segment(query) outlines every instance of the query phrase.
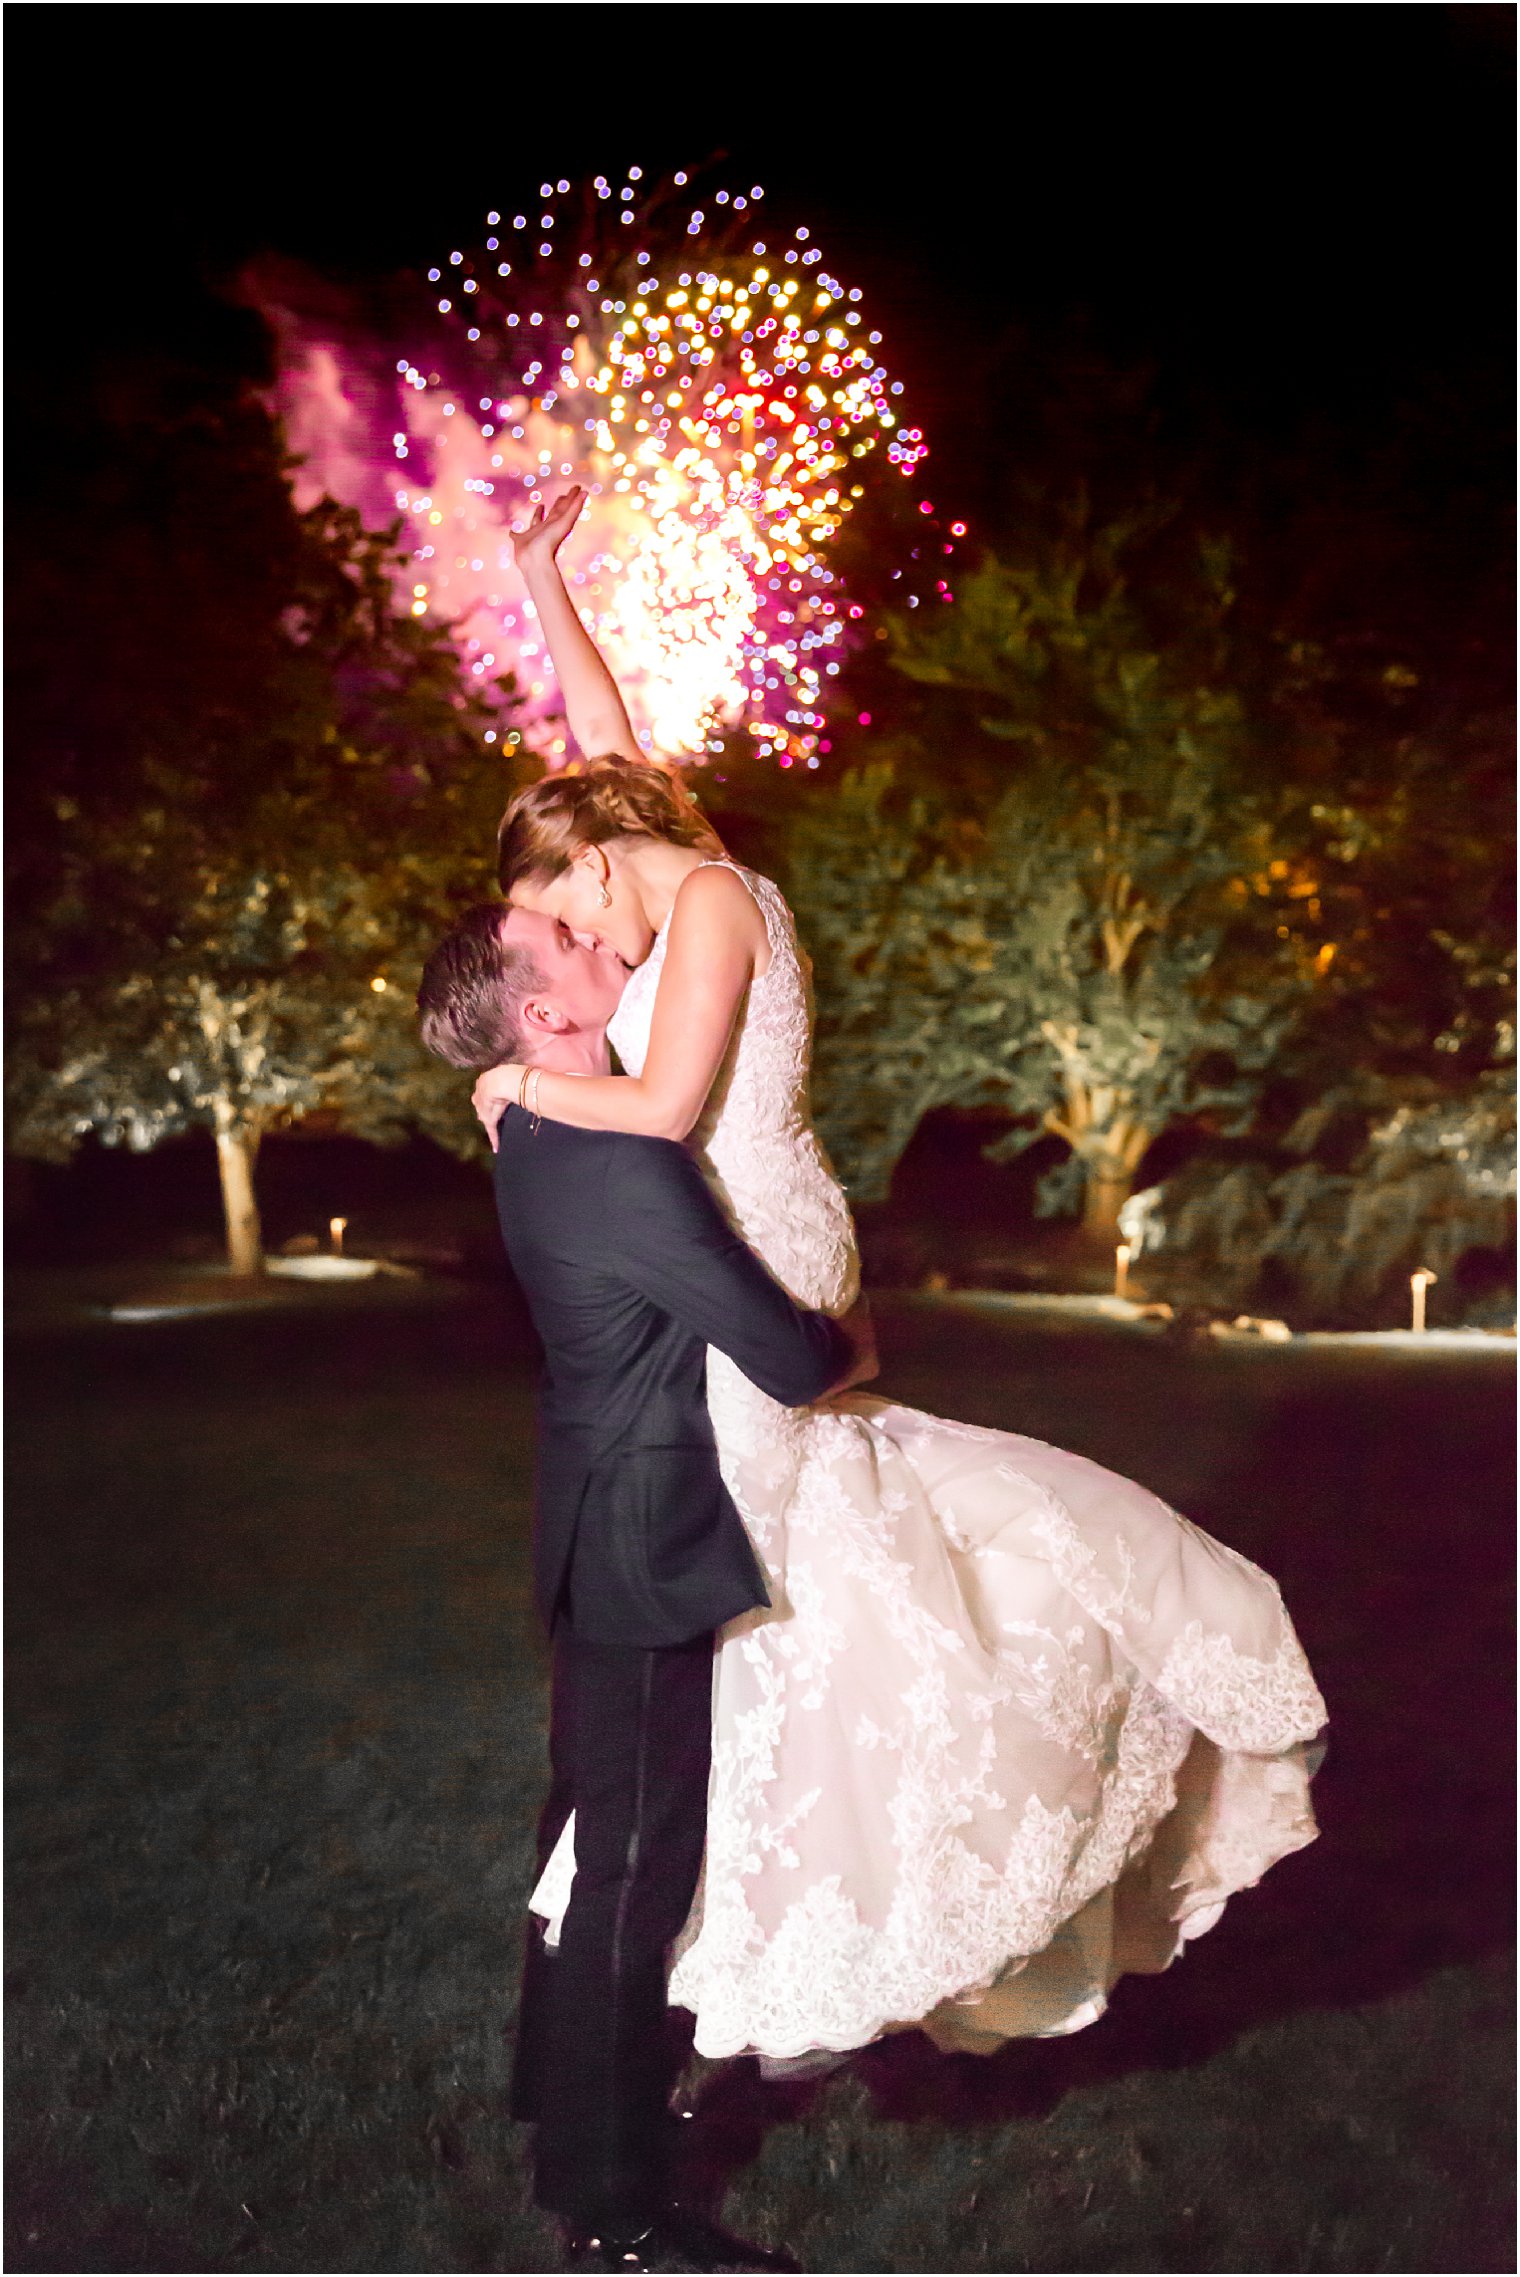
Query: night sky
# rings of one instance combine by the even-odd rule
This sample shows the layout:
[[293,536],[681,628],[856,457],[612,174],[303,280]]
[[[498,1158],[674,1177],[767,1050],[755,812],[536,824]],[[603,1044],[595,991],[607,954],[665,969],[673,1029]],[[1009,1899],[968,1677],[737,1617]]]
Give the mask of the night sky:
[[840,272],[863,285],[959,506],[987,496],[987,461],[1008,447],[1007,342],[1028,335],[1085,341],[1108,359],[1151,361],[1180,407],[1207,400],[1246,447],[1308,426],[1373,427],[1420,390],[1452,393],[1483,424],[1508,397],[1511,284],[1513,13],[1507,6],[442,7],[43,7],[12,11],[12,87],[46,86],[48,162],[34,174],[35,226],[14,197],[15,267],[37,315],[31,334],[17,293],[16,326],[46,365],[129,341],[201,339],[202,354],[236,354],[197,289],[263,252],[302,261],[362,292],[475,233],[485,208],[544,176],[688,166],[726,150],[734,173],[766,185],[773,222],[806,220]]

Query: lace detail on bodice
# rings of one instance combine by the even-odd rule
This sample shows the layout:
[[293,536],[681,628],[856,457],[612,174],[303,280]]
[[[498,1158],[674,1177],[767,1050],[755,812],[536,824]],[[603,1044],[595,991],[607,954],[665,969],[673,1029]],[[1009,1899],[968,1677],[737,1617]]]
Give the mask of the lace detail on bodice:
[[[689,1144],[730,1221],[796,1301],[837,1315],[848,1309],[859,1289],[858,1258],[849,1207],[810,1124],[808,1086],[812,1009],[810,968],[784,897],[774,883],[733,863],[722,863],[742,879],[762,912],[771,960],[739,1008],[731,1043]],[[794,1438],[798,1419],[756,1390],[722,1354],[709,1356],[709,1396],[720,1441],[736,1451]],[[668,940],[668,917],[645,961],[631,976],[607,1033],[626,1072],[642,1073]]]

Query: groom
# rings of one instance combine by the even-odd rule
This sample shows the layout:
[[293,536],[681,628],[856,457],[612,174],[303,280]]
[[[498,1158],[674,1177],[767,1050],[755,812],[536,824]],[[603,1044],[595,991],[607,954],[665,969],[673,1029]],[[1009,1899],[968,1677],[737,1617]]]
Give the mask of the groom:
[[[689,1154],[671,1141],[576,1129],[508,1107],[496,1136],[495,1185],[504,1241],[545,1349],[533,1566],[538,1602],[552,1639],[551,1791],[539,1828],[540,1871],[574,1810],[575,1882],[554,1955],[531,1928],[513,2082],[513,2116],[536,2121],[535,2197],[566,2220],[579,2267],[772,2268],[777,2258],[727,2237],[672,2200],[668,2167],[667,1951],[693,1904],[704,1849],[715,1630],[768,1600],[764,1578],[721,1476],[705,1396],[705,1347],[715,1344],[774,1400],[800,1407],[875,1373],[868,1323],[849,1328],[795,1305],[728,1225]],[[628,975],[615,954],[586,948],[549,916],[496,904],[471,910],[429,957],[418,998],[424,1042],[443,1059],[470,1070],[510,1060],[594,1076],[611,1072],[605,1030]]]

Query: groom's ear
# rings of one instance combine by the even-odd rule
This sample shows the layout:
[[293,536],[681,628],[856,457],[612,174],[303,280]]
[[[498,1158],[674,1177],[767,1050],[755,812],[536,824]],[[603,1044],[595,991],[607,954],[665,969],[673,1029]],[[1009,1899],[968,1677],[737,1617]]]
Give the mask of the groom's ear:
[[535,1035],[560,1035],[570,1031],[574,1023],[567,1015],[546,1000],[531,997],[522,1004],[521,1017],[523,1026]]

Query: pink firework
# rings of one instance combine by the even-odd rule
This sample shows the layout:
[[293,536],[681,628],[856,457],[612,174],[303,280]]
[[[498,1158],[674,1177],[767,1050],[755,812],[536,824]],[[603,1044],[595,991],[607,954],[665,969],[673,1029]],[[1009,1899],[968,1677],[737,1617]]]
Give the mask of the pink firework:
[[592,491],[592,504],[561,558],[571,587],[624,692],[645,746],[677,761],[699,758],[736,732],[779,765],[814,764],[852,613],[830,549],[869,487],[905,494],[928,452],[920,428],[909,426],[855,289],[831,274],[805,227],[778,244],[758,222],[762,190],[696,192],[680,173],[647,196],[635,167],[622,185],[546,183],[512,215],[490,214],[482,244],[455,249],[428,274],[436,315],[429,352],[399,356],[385,373],[312,320],[283,317],[282,405],[305,497],[328,491],[378,520],[401,516],[409,549],[403,583],[411,607],[449,620],[471,671],[486,682],[510,672],[552,762],[566,751],[556,690],[532,610],[513,573],[506,533],[515,518],[574,479]]

